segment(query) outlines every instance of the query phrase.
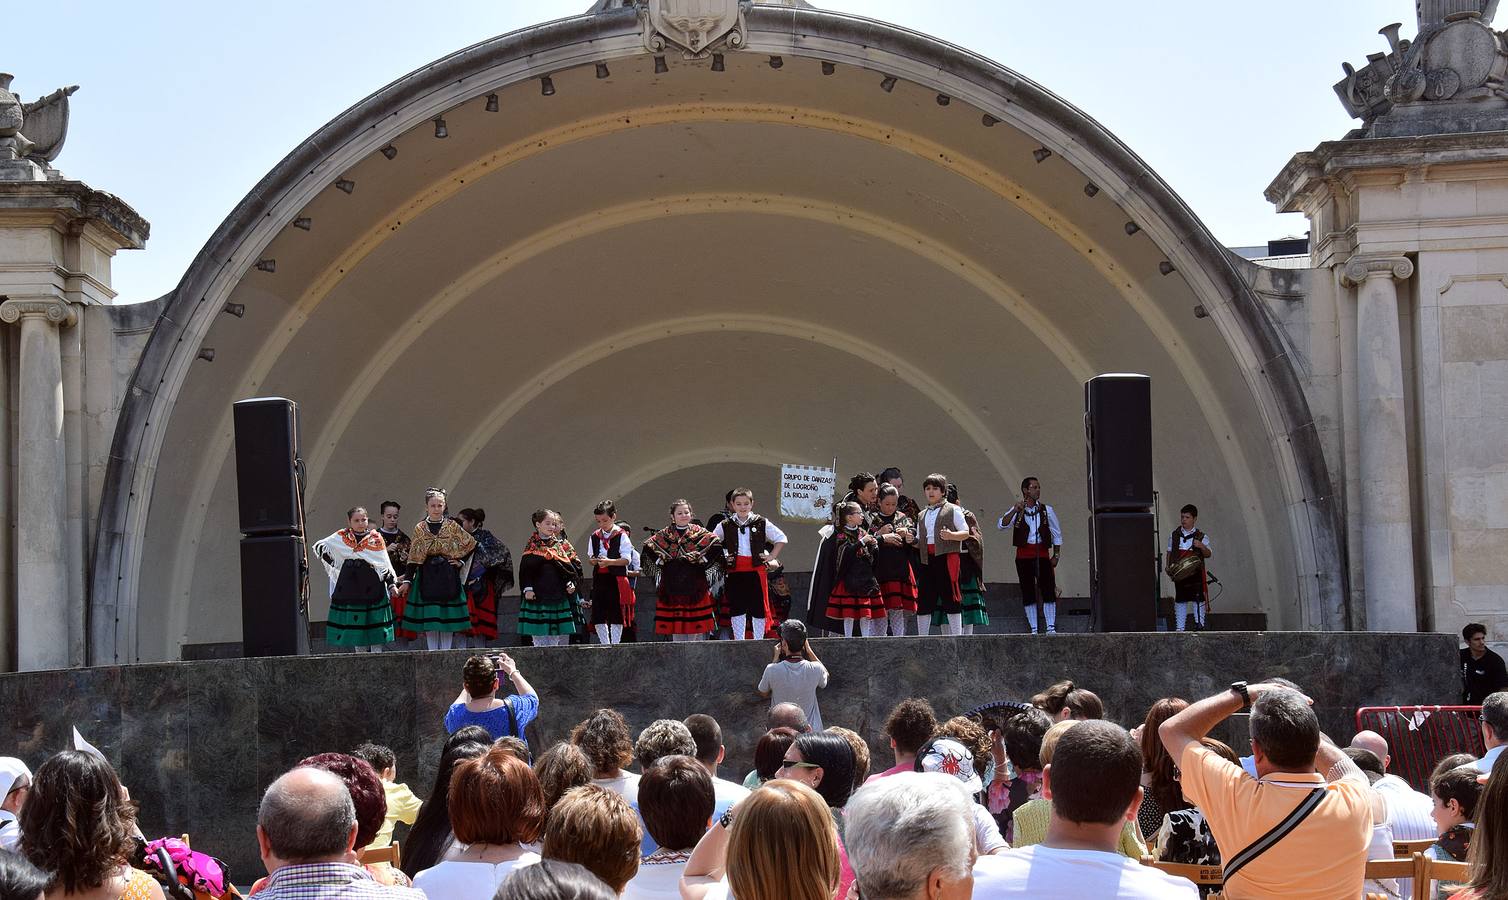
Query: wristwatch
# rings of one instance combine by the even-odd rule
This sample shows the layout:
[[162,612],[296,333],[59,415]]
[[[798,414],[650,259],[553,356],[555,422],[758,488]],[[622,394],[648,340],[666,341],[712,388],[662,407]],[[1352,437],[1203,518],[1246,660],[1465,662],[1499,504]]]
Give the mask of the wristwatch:
[[1247,682],[1245,681],[1236,681],[1231,684],[1229,688],[1231,692],[1235,693],[1242,702],[1242,709],[1251,705],[1251,699]]

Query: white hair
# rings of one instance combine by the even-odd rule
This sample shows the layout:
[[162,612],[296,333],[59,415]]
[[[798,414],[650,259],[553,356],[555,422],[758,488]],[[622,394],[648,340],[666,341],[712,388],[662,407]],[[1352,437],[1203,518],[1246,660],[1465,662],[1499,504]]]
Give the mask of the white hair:
[[963,877],[970,871],[974,834],[971,802],[955,779],[939,773],[910,773],[883,777],[856,792],[845,807],[845,840],[849,858],[865,900],[908,900],[920,896],[930,873],[941,867],[954,877]]

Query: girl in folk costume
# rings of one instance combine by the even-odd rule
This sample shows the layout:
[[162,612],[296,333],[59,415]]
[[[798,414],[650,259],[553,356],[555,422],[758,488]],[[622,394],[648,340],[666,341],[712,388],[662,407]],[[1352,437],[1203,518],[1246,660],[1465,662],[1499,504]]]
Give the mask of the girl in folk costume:
[[394,638],[392,608],[389,598],[390,591],[396,588],[396,576],[381,535],[369,527],[368,514],[364,507],[355,507],[348,512],[348,526],[314,544],[314,551],[324,565],[329,578],[331,604],[327,627],[327,639],[330,645],[355,647],[357,651],[378,651]]
[[947,479],[942,475],[934,472],[924,480],[924,495],[928,505],[917,522],[918,555],[918,629],[921,634],[930,633],[933,614],[942,613],[944,623],[944,634],[962,635],[961,559],[963,542],[972,536],[962,509],[946,500]]
[[[960,506],[971,536],[963,542],[963,552],[960,556],[959,580],[962,612],[961,633],[965,635],[973,635],[975,625],[987,625],[989,621],[983,588],[983,556],[982,537],[977,520],[972,512]],[[949,503],[958,504],[958,493],[956,485],[950,483],[947,488],[946,497]],[[934,624],[941,626],[944,622],[934,613]]]
[[[402,506],[395,500],[383,500],[380,506],[380,524],[377,530],[385,543],[392,568],[395,573],[405,572],[411,540],[408,534],[402,531],[399,523]],[[410,640],[417,637],[416,633],[402,629],[401,624],[405,601],[406,589],[391,592],[392,617],[395,623],[395,637]]]
[[753,491],[738,487],[731,495],[732,515],[719,522],[713,532],[721,544],[725,577],[724,596],[731,615],[732,638],[736,641],[745,640],[751,625],[754,640],[763,640],[771,614],[768,595],[768,571],[779,567],[778,556],[788,540],[783,531],[763,517],[753,513]]
[[430,488],[425,493],[426,518],[416,525],[411,536],[406,579],[408,589],[402,624],[407,630],[425,633],[427,649],[451,649],[454,633],[467,631],[472,625],[461,572],[465,559],[475,549],[476,541],[455,521],[446,517],[446,493],[438,488]]
[[673,642],[705,640],[715,625],[714,609],[707,578],[707,569],[719,542],[715,534],[692,522],[693,510],[685,499],[677,499],[670,508],[671,524],[657,532],[645,543],[642,551],[645,561],[660,568],[661,572],[658,583],[655,630],[657,634],[670,634]]
[[589,549],[593,575],[591,598],[592,605],[591,622],[601,644],[617,644],[621,642],[625,626],[632,622],[635,614],[635,597],[628,573],[634,561],[632,541],[627,529],[617,526],[615,504],[605,500],[594,507],[593,514],[598,526],[589,537]]
[[898,509],[900,497],[898,489],[888,483],[880,486],[878,510],[871,522],[874,528],[873,534],[879,542],[875,557],[875,572],[885,604],[888,623],[888,631],[891,636],[904,636],[906,632],[906,619],[908,615],[914,618],[916,611],[916,584],[911,564],[912,548],[916,544],[915,525],[912,519]]
[[[1209,536],[1196,526],[1198,510],[1194,504],[1183,506],[1180,513],[1180,527],[1170,535],[1166,566],[1170,575],[1178,572],[1181,576],[1174,581],[1176,592],[1175,607],[1176,631],[1185,631],[1187,618],[1190,611],[1194,612],[1194,630],[1204,629],[1208,602],[1207,568],[1202,562],[1212,556]],[[1177,565],[1184,559],[1199,559],[1197,563]]]
[[480,647],[497,638],[499,600],[514,584],[513,565],[510,550],[489,530],[484,528],[485,512],[482,508],[468,508],[460,511],[458,518],[462,526],[475,540],[477,545],[470,559],[465,581],[471,626],[464,636],[478,641]]
[[576,631],[574,609],[578,582],[583,574],[581,563],[573,547],[562,535],[563,524],[560,513],[542,508],[531,515],[534,531],[527,544],[520,562],[519,572],[522,600],[519,616],[519,634],[532,636],[535,646],[565,646]]
[[[820,574],[822,578],[831,582],[827,592],[826,616],[841,623],[851,623],[854,636],[880,636],[885,632],[886,608],[880,585],[875,575],[874,560],[880,542],[863,528],[865,513],[858,502],[846,501],[838,504],[835,511],[839,525],[828,539],[829,549],[822,557],[831,561],[830,568]],[[842,633],[849,634],[850,625],[842,624]]]

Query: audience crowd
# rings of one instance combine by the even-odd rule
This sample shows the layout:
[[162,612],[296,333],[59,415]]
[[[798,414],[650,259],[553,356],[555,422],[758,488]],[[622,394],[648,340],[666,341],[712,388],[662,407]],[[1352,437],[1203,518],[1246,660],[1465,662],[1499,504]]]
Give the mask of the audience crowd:
[[[460,674],[464,689],[445,715],[435,780],[421,799],[400,780],[394,751],[372,743],[306,758],[265,788],[254,833],[265,874],[246,890],[263,900],[677,900],[965,900],[969,898],[1195,898],[1218,890],[1225,899],[1414,897],[1407,878],[1368,878],[1368,860],[1392,859],[1396,841],[1419,841],[1429,859],[1468,863],[1460,883],[1430,882],[1428,895],[1455,900],[1508,900],[1508,777],[1500,748],[1508,741],[1508,691],[1482,697],[1480,727],[1487,753],[1441,758],[1423,793],[1393,773],[1385,737],[1362,730],[1343,748],[1322,733],[1307,691],[1281,678],[1237,683],[1206,698],[1162,698],[1145,710],[1113,710],[1136,727],[1115,724],[1097,694],[1067,680],[991,712],[942,718],[926,698],[899,699],[882,726],[889,756],[871,760],[867,736],[839,726],[821,727],[813,691],[829,677],[798,630],[783,630],[774,666],[819,673],[786,692],[768,671],[759,688],[774,701],[756,739],[752,772],[727,772],[723,724],[706,714],[631,724],[616,710],[599,708],[552,746],[530,749],[524,729],[541,710],[541,698],[507,655],[471,657]],[[132,900],[233,895],[215,860],[177,840],[144,841],[128,791],[99,753],[70,750],[40,762],[34,774],[21,759],[0,758],[0,900]],[[1238,712],[1247,715],[1246,755],[1210,735]],[[1195,884],[1178,864],[1219,873],[1214,884]]]

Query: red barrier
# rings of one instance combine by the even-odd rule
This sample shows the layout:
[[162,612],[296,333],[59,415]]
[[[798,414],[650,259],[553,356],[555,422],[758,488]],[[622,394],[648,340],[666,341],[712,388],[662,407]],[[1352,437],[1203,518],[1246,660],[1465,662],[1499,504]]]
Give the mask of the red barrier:
[[1390,771],[1406,780],[1417,790],[1428,794],[1429,778],[1440,759],[1453,753],[1466,752],[1479,757],[1486,751],[1479,726],[1480,706],[1396,706],[1392,707],[1363,707],[1356,712],[1356,730],[1374,730],[1386,739],[1391,754]]

